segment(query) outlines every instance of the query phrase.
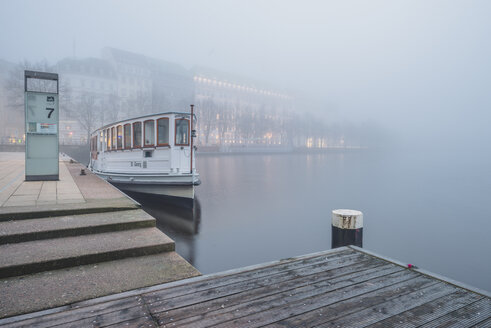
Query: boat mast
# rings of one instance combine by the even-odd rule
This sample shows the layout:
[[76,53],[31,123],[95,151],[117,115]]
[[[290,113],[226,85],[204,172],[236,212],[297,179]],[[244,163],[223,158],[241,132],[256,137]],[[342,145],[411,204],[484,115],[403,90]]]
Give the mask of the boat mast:
[[[193,138],[194,140],[193,131],[193,126],[194,110],[194,106],[195,105],[191,104],[191,124],[190,122],[191,128],[190,135],[191,139],[190,142],[191,147],[190,158],[190,173],[193,174]],[[194,184],[194,176],[193,179],[192,183]]]

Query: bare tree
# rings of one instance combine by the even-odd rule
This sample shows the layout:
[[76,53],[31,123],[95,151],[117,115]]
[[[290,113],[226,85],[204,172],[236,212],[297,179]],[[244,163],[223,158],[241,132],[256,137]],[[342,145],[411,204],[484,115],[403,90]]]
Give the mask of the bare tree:
[[120,118],[129,118],[147,114],[150,114],[152,111],[152,99],[150,93],[145,91],[139,90],[135,96],[128,99],[123,104],[124,108],[123,112]]
[[110,93],[112,94],[106,95],[101,98],[99,104],[100,109],[99,114],[99,122],[100,126],[105,126],[103,125],[109,124],[118,120],[118,116],[120,111],[120,98],[114,93]]
[[[24,71],[28,70],[48,72],[55,72],[55,67],[49,64],[46,60],[34,63],[24,60],[24,61],[16,65],[9,73],[5,83],[4,87],[8,95],[8,107],[14,110],[23,110],[24,104]],[[28,86],[31,90],[46,92],[53,92],[55,90],[51,81],[33,79],[28,81]],[[60,80],[59,89],[60,102],[68,103],[70,99],[71,90],[68,84]]]
[[[35,63],[32,63],[26,60],[24,61],[14,66],[14,67],[9,73],[5,83],[4,87],[7,92],[8,96],[8,101],[7,106],[14,110],[23,110],[24,102],[24,71],[26,70],[43,71],[48,72],[52,71],[53,67],[49,65],[47,61],[43,61]],[[31,82],[33,83],[32,88],[41,91],[46,91],[47,85],[42,83],[42,81],[35,80]]]
[[[6,93],[6,103],[5,112],[1,113],[3,118],[4,124],[8,122],[10,130],[19,131],[23,131],[16,133],[18,137],[23,134],[24,129],[23,125],[24,119],[24,71],[27,70],[51,72],[55,72],[55,68],[46,61],[42,61],[34,63],[25,60],[17,64],[9,71],[4,81],[4,89]],[[33,91],[52,92],[56,92],[56,84],[52,81],[33,79],[28,79],[28,89]],[[61,113],[64,113],[65,107],[70,109],[70,99],[71,91],[68,84],[61,80],[59,86],[59,104]]]
[[71,114],[79,123],[83,129],[86,134],[86,143],[90,138],[90,134],[96,126],[96,121],[98,114],[100,110],[100,106],[98,106],[96,97],[92,94],[86,93],[81,95],[77,101]]
[[230,125],[234,123],[229,119],[229,114],[230,114],[226,105],[221,102],[215,103],[215,105],[217,113],[217,125],[219,137],[219,141],[220,145],[223,144],[224,140],[225,134],[230,127]]
[[202,101],[197,104],[198,129],[204,133],[205,140],[204,144],[209,146],[209,137],[212,130],[215,126],[216,122],[216,117],[217,113],[216,111],[216,107],[213,101],[207,99]]

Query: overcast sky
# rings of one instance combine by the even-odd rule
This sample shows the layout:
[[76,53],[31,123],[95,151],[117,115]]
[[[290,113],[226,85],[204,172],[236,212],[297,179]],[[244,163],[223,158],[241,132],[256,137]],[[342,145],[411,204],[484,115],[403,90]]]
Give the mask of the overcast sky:
[[429,138],[468,140],[472,134],[482,139],[489,135],[491,96],[491,1],[433,1],[429,0],[387,1],[267,1],[103,1],[14,1],[0,0],[0,58],[15,62],[25,59],[36,61],[44,59],[52,62],[73,54],[74,46],[77,57],[100,56],[101,47],[111,46],[182,64],[187,68],[198,64],[263,80],[295,92],[301,98],[311,100],[316,111],[333,120],[372,121],[405,133],[412,138],[413,131],[422,140]]

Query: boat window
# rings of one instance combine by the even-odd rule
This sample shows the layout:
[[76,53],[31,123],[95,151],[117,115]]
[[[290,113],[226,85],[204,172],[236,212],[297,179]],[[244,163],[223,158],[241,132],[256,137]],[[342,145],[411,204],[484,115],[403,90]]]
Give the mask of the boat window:
[[133,148],[141,148],[142,144],[142,133],[141,122],[136,122],[134,123],[133,124]]
[[131,147],[131,125],[129,124],[125,124],[124,127],[124,148],[126,149],[130,149]]
[[189,120],[185,119],[176,119],[175,124],[176,128],[175,141],[175,145],[178,145],[185,146],[189,145]]
[[167,118],[161,118],[157,120],[157,143],[159,146],[164,145],[168,145],[169,143],[169,119]]
[[92,152],[91,150],[92,159],[97,159],[97,136],[93,136],[91,139],[91,144]]
[[107,148],[108,152],[111,148],[111,139],[112,141],[111,136],[110,129],[107,129],[106,132]]
[[117,149],[122,149],[122,143],[123,145],[122,140],[123,142],[122,137],[123,137],[122,134],[122,126],[120,125],[121,126],[117,126]]
[[155,132],[155,127],[154,120],[148,120],[144,122],[144,146],[154,146]]
[[94,159],[95,159],[95,152],[94,145],[95,137],[91,137],[90,140],[90,148],[91,158]]
[[112,149],[116,149],[116,134],[115,127],[113,127],[111,128],[112,142]]

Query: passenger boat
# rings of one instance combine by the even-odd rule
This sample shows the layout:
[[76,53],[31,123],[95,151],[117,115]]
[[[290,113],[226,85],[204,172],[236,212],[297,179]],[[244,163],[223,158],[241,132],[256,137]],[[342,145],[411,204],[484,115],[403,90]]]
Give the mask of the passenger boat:
[[170,112],[148,115],[113,123],[105,126],[92,133],[90,142],[91,154],[89,169],[94,173],[124,191],[174,197],[190,200],[194,199],[194,186],[199,185],[201,181],[195,167],[195,147],[193,143],[195,132],[193,128],[195,117],[191,105],[191,113],[179,112]]

